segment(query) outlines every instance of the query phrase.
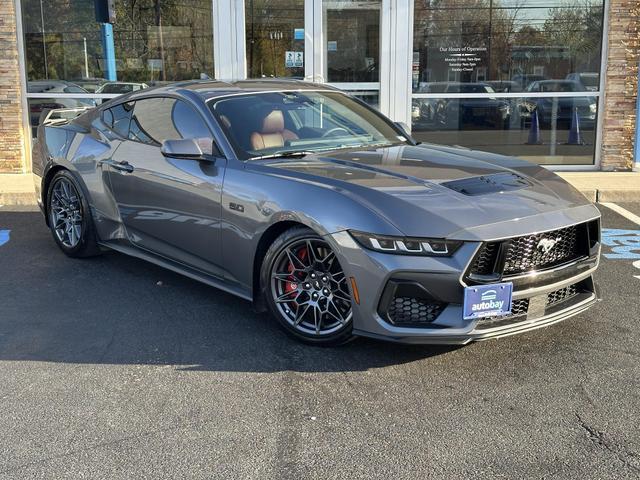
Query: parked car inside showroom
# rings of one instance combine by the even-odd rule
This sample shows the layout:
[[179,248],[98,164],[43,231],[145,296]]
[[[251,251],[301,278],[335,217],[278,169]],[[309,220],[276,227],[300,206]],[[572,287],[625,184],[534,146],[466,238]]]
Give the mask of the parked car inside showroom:
[[304,342],[325,345],[341,344],[357,335],[408,343],[445,343],[460,344],[532,330],[573,316],[593,305],[597,297],[592,275],[598,265],[600,250],[599,211],[585,197],[551,171],[519,159],[459,148],[416,143],[401,124],[396,124],[361,101],[331,87],[306,82],[262,79],[231,82],[194,81],[138,91],[109,101],[67,123],[40,125],[32,159],[38,199],[55,242],[70,257],[88,257],[110,249],[155,263],[253,302],[257,310],[269,310],[282,329]]
[[47,98],[33,98],[29,99],[29,108],[30,124],[32,128],[32,133],[34,136],[42,114],[54,109],[71,108],[81,108],[94,107],[96,104],[95,100],[88,98],[76,98],[60,97],[59,94],[86,94],[90,92],[73,83],[60,80],[38,80],[28,82],[27,89],[28,93],[33,94],[46,94]]
[[[555,122],[570,127],[576,113],[582,126],[594,126],[597,116],[597,100],[593,97],[561,97],[535,97],[525,98],[520,104],[518,110],[522,119],[526,120],[531,118],[531,113],[536,110],[540,123],[547,126],[552,124],[555,116]],[[533,82],[529,86],[526,92],[545,93],[555,92],[568,93],[583,92],[584,88],[578,82],[570,80],[545,80]]]
[[[471,128],[475,127],[484,128],[488,125],[498,129],[508,126],[510,117],[510,103],[503,99],[488,97],[476,98],[447,98],[439,99],[435,107],[434,119],[438,124],[447,129],[458,129],[462,127]],[[484,83],[474,83],[448,82],[444,94],[490,94],[495,92],[490,86]]]

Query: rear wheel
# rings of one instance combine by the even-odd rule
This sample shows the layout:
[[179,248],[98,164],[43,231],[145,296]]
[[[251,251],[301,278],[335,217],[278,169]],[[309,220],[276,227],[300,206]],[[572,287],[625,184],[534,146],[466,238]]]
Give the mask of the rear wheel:
[[311,230],[303,227],[298,227],[287,231],[277,238],[266,253],[262,268],[262,287],[269,308],[282,327],[297,338],[308,343],[323,345],[335,345],[343,343],[352,338],[352,314],[351,297],[346,276],[329,244]]
[[55,241],[64,253],[72,257],[84,257],[96,255],[100,253],[88,204],[72,174],[64,169],[55,174],[49,185],[47,199],[47,210],[50,229]]

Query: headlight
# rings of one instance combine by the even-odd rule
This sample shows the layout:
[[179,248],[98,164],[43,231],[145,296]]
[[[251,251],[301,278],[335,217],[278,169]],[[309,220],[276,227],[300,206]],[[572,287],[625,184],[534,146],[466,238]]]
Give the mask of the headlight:
[[463,241],[426,238],[413,238],[378,235],[354,231],[348,231],[351,235],[359,244],[365,248],[379,252],[404,255],[437,256],[450,256],[462,245]]

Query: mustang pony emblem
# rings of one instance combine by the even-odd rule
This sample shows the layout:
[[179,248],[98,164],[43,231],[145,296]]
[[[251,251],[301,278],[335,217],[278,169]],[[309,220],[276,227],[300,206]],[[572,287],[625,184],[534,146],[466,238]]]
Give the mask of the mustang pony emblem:
[[539,241],[536,247],[538,250],[542,250],[544,252],[542,253],[547,253],[552,250],[555,245],[561,240],[561,237],[555,238],[557,239],[544,238]]

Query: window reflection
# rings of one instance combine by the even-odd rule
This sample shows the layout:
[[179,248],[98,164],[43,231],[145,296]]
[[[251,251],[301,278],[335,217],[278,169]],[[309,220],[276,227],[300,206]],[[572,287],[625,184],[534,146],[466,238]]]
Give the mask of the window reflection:
[[602,36],[603,0],[590,0],[580,1],[540,0],[533,1],[515,0],[416,0],[414,15],[413,92],[426,92],[432,82],[489,82],[498,91],[525,91],[532,82],[544,80],[570,80],[576,82],[579,91],[598,90]]
[[[411,112],[414,136],[419,140],[456,145],[524,158],[544,164],[589,164],[594,162],[603,18],[603,0],[416,0],[414,15],[414,40],[412,74],[413,99]],[[470,98],[460,98],[461,94],[470,94]]]
[[112,26],[115,50],[117,83],[107,82],[106,65],[100,27],[95,18],[94,2],[90,0],[69,1],[61,0],[21,0],[22,9],[27,75],[28,80],[65,80],[82,88],[84,92],[121,93],[163,82],[198,78],[213,75],[212,4],[210,0],[196,0],[188,2],[179,2],[155,0],[119,0],[115,1],[116,21]]
[[246,40],[248,75],[249,78],[273,77],[288,77],[304,79],[304,0],[245,0],[246,29]]
[[596,142],[597,98],[586,97],[454,98],[430,99],[414,98],[412,105],[412,135],[419,141],[463,146],[474,149],[524,158],[538,163],[551,164],[589,164],[593,162]]
[[326,19],[325,26],[327,69],[326,78],[328,82],[379,82],[380,5],[381,1],[345,1],[323,0],[324,14]]

